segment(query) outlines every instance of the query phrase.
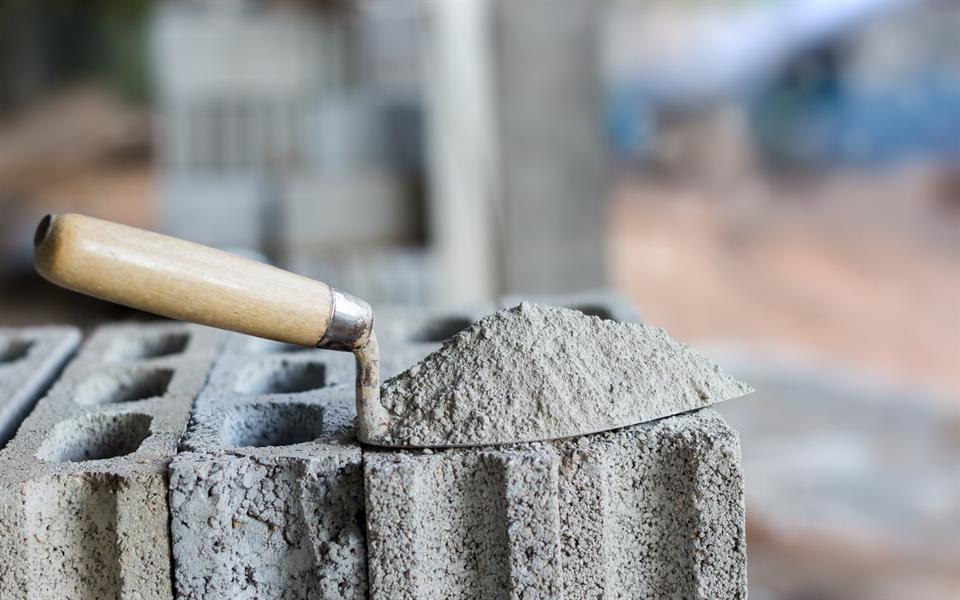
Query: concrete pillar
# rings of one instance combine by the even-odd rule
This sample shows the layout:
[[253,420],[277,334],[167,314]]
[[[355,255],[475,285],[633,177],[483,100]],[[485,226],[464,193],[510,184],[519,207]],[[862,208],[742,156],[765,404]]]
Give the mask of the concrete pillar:
[[490,77],[491,42],[488,23],[491,5],[485,2],[438,2],[424,1],[423,6],[425,30],[424,62],[430,199],[430,241],[436,250],[438,283],[436,300],[443,304],[467,304],[495,298],[499,287],[494,226],[494,209],[499,193],[497,188],[496,131],[493,114],[493,92]]
[[426,70],[433,242],[437,251],[441,301],[465,303],[486,300],[501,292],[544,293],[602,287],[605,283],[603,147],[601,133],[596,31],[598,6],[588,2],[566,3],[562,8],[541,0],[496,2],[423,2],[426,25]]
[[597,30],[600,4],[591,2],[572,2],[561,5],[543,0],[510,1],[497,0],[494,20],[496,108],[500,135],[497,155],[501,166],[503,215],[503,265],[502,284],[505,292],[551,293],[603,287],[606,281],[604,250],[605,200]]

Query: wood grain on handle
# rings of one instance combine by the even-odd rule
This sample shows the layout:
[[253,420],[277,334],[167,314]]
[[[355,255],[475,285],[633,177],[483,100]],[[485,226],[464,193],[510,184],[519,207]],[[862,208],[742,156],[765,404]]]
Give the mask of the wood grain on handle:
[[69,289],[163,316],[304,346],[314,346],[324,337],[331,315],[331,289],[325,284],[258,262],[197,244],[159,234],[80,215],[66,214],[46,216],[38,228],[35,240],[35,265],[39,273],[52,282]]

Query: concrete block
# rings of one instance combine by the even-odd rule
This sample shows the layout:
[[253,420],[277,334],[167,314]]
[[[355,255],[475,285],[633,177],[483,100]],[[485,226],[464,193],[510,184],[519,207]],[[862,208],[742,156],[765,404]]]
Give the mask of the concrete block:
[[386,343],[394,347],[415,344],[433,344],[436,348],[444,341],[497,309],[492,305],[479,304],[472,306],[442,310],[400,306],[377,307],[375,312],[376,320],[375,328],[381,345]]
[[45,397],[41,399],[7,447],[0,452],[0,598],[168,598],[172,596],[166,488],[166,468],[188,419],[191,403],[203,385],[220,341],[220,334],[212,329],[177,323],[109,325],[96,330]]
[[13,437],[20,424],[30,411],[36,401],[47,389],[75,350],[80,340],[79,329],[67,326],[44,326],[19,328],[0,328],[0,449]]
[[184,598],[366,598],[366,583],[361,449],[354,436],[354,364],[350,354],[300,348],[234,334],[229,340],[197,402],[196,410],[170,471],[171,532],[177,597]]
[[642,316],[633,303],[620,293],[610,289],[596,289],[564,294],[514,294],[503,296],[498,303],[499,308],[508,308],[516,306],[524,301],[567,308],[581,311],[585,314],[619,322],[643,322]]
[[[266,234],[264,224],[264,203],[265,185],[262,178],[250,173],[220,172],[196,172],[186,167],[164,172],[158,179],[157,186],[159,223],[162,232],[215,247],[259,249]],[[195,163],[206,163],[213,159],[201,160],[193,156],[204,151],[194,143],[188,148],[176,153],[189,156],[171,157],[167,160]],[[183,133],[180,137],[191,137],[190,119],[182,118],[171,122],[180,122]],[[204,224],[219,223],[214,229]],[[171,146],[175,140],[169,140],[166,145]],[[171,152],[172,148],[165,148],[165,152]]]
[[[300,442],[290,440],[291,432],[282,433],[284,419],[301,407],[307,407],[293,422],[308,428],[309,414],[315,414],[319,433],[331,440],[350,441],[353,434],[355,369],[354,358],[348,353],[307,348],[235,334],[229,336],[203,390],[198,397],[190,424],[181,441],[181,450],[188,451],[220,450],[228,448],[289,446]],[[276,433],[275,443],[269,443],[270,431]],[[303,430],[302,437],[313,439],[309,431]],[[258,433],[254,433],[257,424],[264,426]]]
[[177,596],[181,598],[365,598],[366,581],[363,531],[361,459],[359,446],[336,447],[332,442],[313,441],[282,448],[258,448],[221,452],[193,452],[179,455],[172,466],[170,488]]
[[[364,169],[340,169],[292,177],[284,210],[285,241],[289,246],[315,258],[322,258],[345,248],[352,248],[352,255],[360,248],[375,245],[414,245],[418,235],[420,213],[412,198],[403,193],[403,183],[400,174],[386,169],[368,168]],[[349,135],[340,139],[350,139]]]
[[742,479],[738,437],[711,408],[614,431],[548,443],[489,448],[365,453],[370,598],[609,598],[744,598],[747,592]]
[[559,441],[554,446],[560,457],[560,511],[564,598],[619,597],[644,598],[746,598],[746,552],[742,471],[738,436],[713,409],[709,408],[609,432]]
[[314,279],[337,282],[337,286],[374,304],[389,303],[417,306],[429,302],[435,286],[434,259],[432,251],[416,246],[370,246],[361,250],[355,244],[337,249],[325,248],[318,246],[287,246],[284,252],[284,266],[289,270]]
[[558,493],[558,462],[552,450],[540,444],[509,449],[428,451],[366,451],[365,458],[370,598],[491,598],[524,597],[561,598]]

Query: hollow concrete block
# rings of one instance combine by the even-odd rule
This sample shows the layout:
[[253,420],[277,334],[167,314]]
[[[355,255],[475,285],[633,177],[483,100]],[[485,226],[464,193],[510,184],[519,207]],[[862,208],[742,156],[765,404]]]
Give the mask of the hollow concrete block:
[[300,348],[233,334],[228,341],[199,400],[181,446],[182,451],[172,463],[169,490],[176,593],[179,598],[366,598],[366,583],[361,450],[354,433],[354,364],[350,354]]
[[386,344],[395,347],[418,345],[439,347],[439,344],[497,309],[492,305],[480,304],[461,308],[442,310],[415,307],[395,306],[377,307],[376,312],[376,323],[375,328],[381,345]]
[[746,594],[746,553],[744,519],[743,484],[738,436],[713,409],[709,408],[609,432],[557,441],[553,446],[560,457],[560,511],[564,598],[626,597],[637,598],[744,598]]
[[193,399],[202,387],[219,344],[220,333],[206,328],[176,323],[109,325],[96,330],[48,393],[39,402],[6,448],[0,451],[0,598],[171,598],[166,469],[187,420]]
[[69,326],[41,326],[18,328],[0,328],[0,449],[12,438],[20,424],[30,411],[36,401],[50,386],[65,362],[71,357],[80,340],[79,330]]
[[524,597],[561,598],[557,460],[549,448],[537,444],[512,449],[452,450],[435,452],[367,451],[365,458],[370,592],[372,598],[489,598]]
[[371,598],[743,598],[747,594],[742,480],[737,436],[712,409],[698,411],[614,431],[552,442],[493,448],[366,452],[365,479],[368,535],[368,564]]
[[341,447],[316,441],[298,444],[302,448],[242,449],[221,452],[194,452],[178,455],[171,470],[170,495],[177,592],[178,598],[365,598],[365,586],[361,464],[360,449],[356,445]]

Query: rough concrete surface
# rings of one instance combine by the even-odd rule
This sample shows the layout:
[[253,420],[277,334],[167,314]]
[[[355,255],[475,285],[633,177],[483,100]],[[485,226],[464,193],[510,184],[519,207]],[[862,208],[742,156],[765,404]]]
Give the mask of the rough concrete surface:
[[442,348],[383,385],[382,403],[390,415],[386,433],[377,440],[387,445],[469,445],[550,439],[610,429],[683,412],[749,393],[752,389],[721,372],[715,364],[685,345],[671,340],[663,330],[638,323],[618,323],[562,308],[524,303],[488,316],[446,341]]
[[568,440],[493,448],[365,452],[365,462],[370,598],[743,598],[747,594],[743,494],[738,437],[711,408],[622,429]]
[[432,453],[368,451],[365,455],[370,598],[467,598],[558,597],[560,560],[557,497],[557,464],[540,445],[528,448],[451,451]]
[[18,328],[0,328],[0,450],[12,438],[20,424],[38,399],[46,390],[56,377],[64,363],[73,354],[80,339],[80,332],[74,327],[56,325]]
[[[561,456],[561,516],[565,598],[605,597],[662,598],[742,598],[746,596],[746,554],[743,489],[739,437],[712,408],[701,410],[611,432],[557,442],[555,448]],[[588,541],[599,539],[605,543],[601,553],[591,549]]]
[[202,387],[221,338],[218,332],[202,327],[174,323],[109,325],[96,330],[50,391],[39,402],[6,448],[0,451],[0,597],[49,599],[168,598],[172,596],[165,470],[187,421],[192,401]]
[[181,445],[181,452],[172,463],[170,482],[171,523],[176,591],[179,598],[366,598],[366,583],[361,449],[354,436],[354,364],[350,354],[301,348],[234,334],[228,341],[197,404],[194,415]]

